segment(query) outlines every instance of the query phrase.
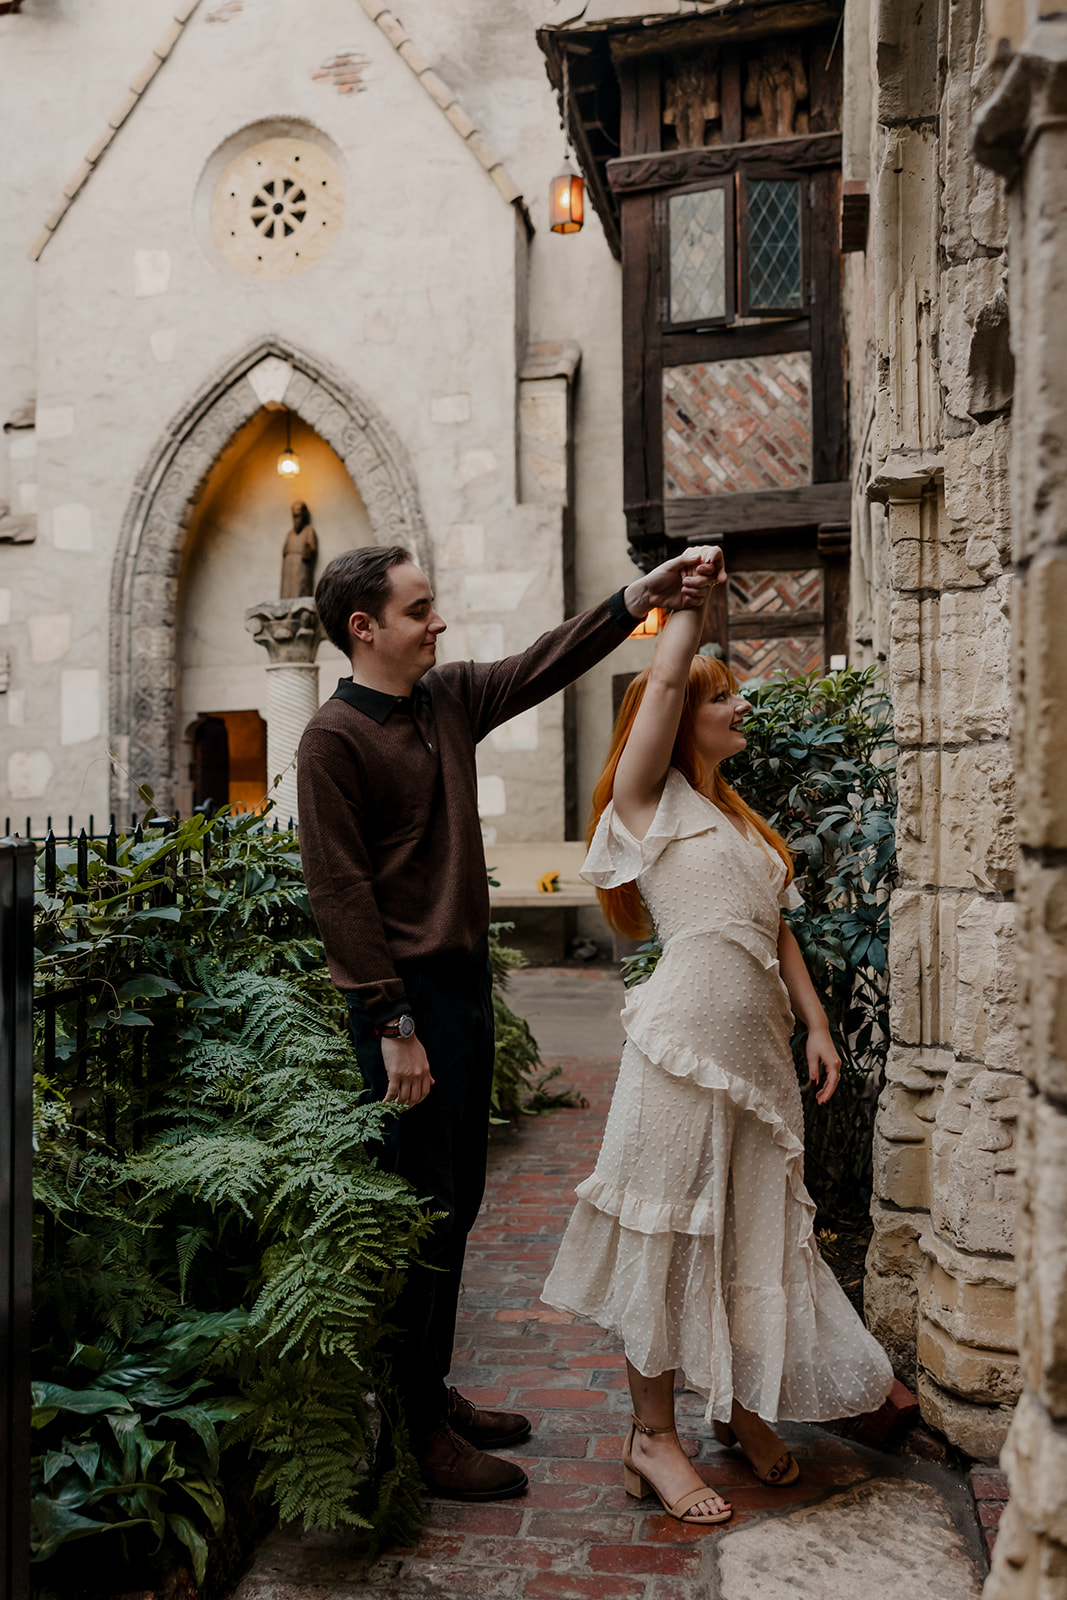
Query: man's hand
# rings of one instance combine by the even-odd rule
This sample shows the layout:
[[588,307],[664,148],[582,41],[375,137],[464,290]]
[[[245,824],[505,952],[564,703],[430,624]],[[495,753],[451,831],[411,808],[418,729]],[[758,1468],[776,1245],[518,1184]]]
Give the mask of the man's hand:
[[419,1039],[413,1036],[407,1039],[387,1037],[381,1039],[382,1055],[388,1081],[384,1103],[395,1102],[405,1106],[416,1106],[427,1096],[434,1082],[429,1067],[424,1047]]
[[723,550],[718,546],[689,547],[681,554],[663,563],[646,576],[636,580],[624,592],[624,603],[634,617],[644,617],[652,607],[663,607],[675,610],[698,608],[704,604],[715,580],[723,584],[726,580]]

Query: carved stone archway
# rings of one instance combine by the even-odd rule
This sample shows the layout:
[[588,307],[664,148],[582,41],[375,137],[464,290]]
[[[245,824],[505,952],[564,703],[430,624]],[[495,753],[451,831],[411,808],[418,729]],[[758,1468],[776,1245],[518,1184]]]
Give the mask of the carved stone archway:
[[133,801],[140,785],[151,786],[157,807],[168,810],[172,802],[177,698],[179,677],[177,614],[181,557],[193,508],[221,451],[264,402],[264,376],[269,375],[273,399],[283,402],[333,447],[362,496],[377,543],[407,545],[425,571],[431,572],[431,554],[410,463],[392,428],[364,395],[321,363],[272,339],[261,341],[231,363],[172,423],[137,481],[122,526],[112,572],[110,721],[111,747],[118,756],[112,778],[112,806],[119,812]]

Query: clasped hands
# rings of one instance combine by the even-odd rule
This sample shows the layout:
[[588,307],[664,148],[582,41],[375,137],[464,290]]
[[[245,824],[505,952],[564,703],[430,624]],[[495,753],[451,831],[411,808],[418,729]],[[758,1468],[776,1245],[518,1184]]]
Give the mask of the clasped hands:
[[698,609],[705,604],[715,582],[723,583],[727,580],[723,552],[720,546],[691,547],[660,565],[628,586],[623,596],[626,606],[633,616],[643,616],[654,607],[676,610]]

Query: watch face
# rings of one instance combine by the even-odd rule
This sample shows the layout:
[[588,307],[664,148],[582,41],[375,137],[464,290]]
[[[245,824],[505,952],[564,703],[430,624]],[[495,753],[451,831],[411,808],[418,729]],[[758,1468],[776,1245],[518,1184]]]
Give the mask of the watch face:
[[413,1017],[409,1015],[403,1015],[398,1020],[398,1024],[400,1037],[405,1038],[411,1037],[415,1031],[415,1025]]

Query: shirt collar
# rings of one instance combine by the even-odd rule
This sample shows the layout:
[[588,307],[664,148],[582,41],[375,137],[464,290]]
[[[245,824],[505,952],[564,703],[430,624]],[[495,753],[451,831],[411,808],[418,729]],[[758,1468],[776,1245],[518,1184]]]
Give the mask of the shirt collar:
[[340,698],[382,725],[396,711],[412,716],[416,706],[430,703],[430,690],[422,680],[415,684],[411,696],[400,696],[390,695],[353,682],[352,678],[341,678],[332,698]]

